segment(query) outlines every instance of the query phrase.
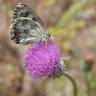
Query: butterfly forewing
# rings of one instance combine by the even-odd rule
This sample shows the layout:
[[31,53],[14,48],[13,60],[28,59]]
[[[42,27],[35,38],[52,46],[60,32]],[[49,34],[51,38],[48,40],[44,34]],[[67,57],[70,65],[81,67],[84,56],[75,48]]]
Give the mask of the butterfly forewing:
[[13,22],[18,18],[23,17],[29,18],[30,19],[34,21],[40,23],[38,24],[42,25],[43,29],[44,28],[44,24],[40,18],[31,8],[24,4],[20,4],[22,3],[18,4],[14,11]]

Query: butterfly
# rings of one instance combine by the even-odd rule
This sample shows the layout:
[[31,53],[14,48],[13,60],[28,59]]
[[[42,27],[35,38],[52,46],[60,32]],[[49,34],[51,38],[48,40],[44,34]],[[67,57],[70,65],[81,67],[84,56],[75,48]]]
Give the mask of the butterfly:
[[10,27],[11,41],[12,39],[15,43],[20,44],[24,44],[37,43],[43,41],[47,41],[51,36],[50,34],[46,29],[44,24],[40,18],[31,8],[24,4],[19,3],[14,10],[13,18],[12,23]]

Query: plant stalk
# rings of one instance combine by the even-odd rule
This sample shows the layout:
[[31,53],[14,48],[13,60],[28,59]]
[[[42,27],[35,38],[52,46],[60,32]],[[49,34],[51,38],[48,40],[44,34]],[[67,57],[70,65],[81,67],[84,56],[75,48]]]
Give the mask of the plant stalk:
[[78,91],[76,82],[75,81],[67,72],[63,72],[63,75],[68,78],[71,82],[73,86],[73,96],[77,96]]
[[86,90],[87,96],[91,96],[90,83],[88,79],[88,72],[85,72],[85,81],[87,90],[86,88]]

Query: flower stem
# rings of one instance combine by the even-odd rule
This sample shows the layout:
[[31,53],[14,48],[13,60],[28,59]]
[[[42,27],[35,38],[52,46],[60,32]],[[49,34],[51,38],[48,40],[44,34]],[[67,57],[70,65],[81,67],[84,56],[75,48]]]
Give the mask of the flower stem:
[[88,79],[88,74],[89,76],[88,72],[85,72],[85,81],[87,90],[86,88],[86,90],[87,96],[91,96],[90,85],[90,83]]
[[73,96],[77,96],[78,91],[76,82],[75,81],[67,72],[63,72],[63,75],[67,77],[71,82],[73,86]]

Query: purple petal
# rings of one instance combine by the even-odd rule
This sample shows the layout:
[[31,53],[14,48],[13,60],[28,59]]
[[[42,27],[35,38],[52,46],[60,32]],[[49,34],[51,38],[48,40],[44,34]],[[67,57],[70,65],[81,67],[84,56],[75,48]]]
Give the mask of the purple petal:
[[61,66],[60,62],[61,56],[60,52],[57,46],[53,41],[49,40],[47,43],[47,45],[45,42],[41,42],[32,47],[32,46],[30,47],[25,57],[25,60],[26,68],[29,74],[33,77],[39,78],[44,77],[48,77],[52,76],[56,73],[57,73],[61,70]]

